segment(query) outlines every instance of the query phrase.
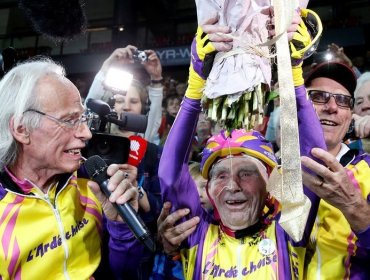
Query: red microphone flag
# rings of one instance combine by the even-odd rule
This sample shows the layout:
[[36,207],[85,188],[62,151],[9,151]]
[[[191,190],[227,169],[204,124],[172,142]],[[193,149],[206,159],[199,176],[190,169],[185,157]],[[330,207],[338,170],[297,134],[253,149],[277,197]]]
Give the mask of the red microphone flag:
[[147,141],[143,138],[139,136],[134,135],[129,137],[130,141],[130,150],[127,163],[129,164],[137,167],[143,158],[145,154],[147,147]]

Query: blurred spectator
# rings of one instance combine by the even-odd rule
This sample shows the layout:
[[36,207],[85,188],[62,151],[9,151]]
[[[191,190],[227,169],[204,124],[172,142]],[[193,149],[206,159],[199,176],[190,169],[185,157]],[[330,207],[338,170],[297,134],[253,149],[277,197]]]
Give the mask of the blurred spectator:
[[176,86],[176,92],[179,96],[183,97],[187,88],[187,83],[178,83]]
[[209,212],[213,210],[213,206],[207,194],[206,188],[207,180],[202,177],[200,170],[200,163],[198,162],[194,162],[190,164],[189,165],[189,169],[191,177],[192,177],[195,182],[199,194],[200,202],[203,208]]
[[266,129],[265,138],[274,145],[276,141],[275,137],[276,133],[275,132],[277,127],[279,123],[279,118],[276,116],[279,114],[280,110],[280,100],[278,90],[278,83],[276,83],[273,88],[269,95],[268,102],[273,104],[272,110],[271,112],[267,112],[269,116]]
[[165,94],[163,95],[167,96],[177,94],[176,89],[176,85],[177,87],[178,82],[170,76],[167,76],[165,79],[164,84],[165,90]]
[[353,118],[355,121],[355,128],[356,136],[361,138],[362,147],[368,154],[370,151],[370,141],[369,137],[370,131],[370,72],[366,72],[360,76],[360,77],[357,81],[357,85],[356,89],[354,93],[355,101]]
[[207,141],[212,135],[212,124],[211,120],[207,118],[207,115],[202,112],[201,112],[197,123],[196,134],[194,138],[194,140],[192,144],[192,151],[190,157],[190,161],[199,162],[201,161],[201,153],[205,146]]
[[165,114],[162,118],[161,124],[158,131],[160,139],[160,144],[163,146],[165,142],[170,129],[172,125],[179,110],[181,101],[182,101],[182,97],[176,94],[173,94],[166,96],[164,100],[163,106],[165,109]]
[[355,100],[354,113],[360,116],[363,116],[370,115],[370,72],[364,72],[357,81],[357,85],[356,89],[354,93]]

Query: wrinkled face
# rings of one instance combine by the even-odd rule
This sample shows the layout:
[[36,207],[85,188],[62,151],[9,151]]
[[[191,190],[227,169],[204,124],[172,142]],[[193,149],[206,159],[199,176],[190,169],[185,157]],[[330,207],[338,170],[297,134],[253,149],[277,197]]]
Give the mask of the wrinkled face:
[[[21,157],[36,174],[41,171],[48,175],[52,176],[58,174],[73,172],[79,168],[81,159],[81,149],[85,147],[85,142],[92,136],[86,122],[80,124],[73,127],[64,125],[63,123],[44,115],[41,118],[40,127],[35,129],[30,132],[30,142],[22,146],[22,152]],[[81,101],[80,95],[76,87],[67,78],[59,78],[51,76],[41,79],[38,83],[36,90],[40,97],[41,109],[39,110],[57,119],[65,121],[77,120],[81,117],[84,111]],[[37,114],[34,112],[28,112],[24,114]]]
[[257,222],[261,214],[267,193],[265,181],[260,174],[256,161],[251,159],[239,156],[241,157],[234,157],[226,158],[214,164],[210,172],[209,193],[218,211],[223,224],[233,230],[243,229]]
[[141,114],[142,107],[142,103],[141,101],[139,92],[137,88],[133,86],[131,86],[128,90],[126,94],[126,95],[117,94],[114,96],[116,101],[115,102],[114,109],[117,113],[119,115],[124,112],[136,114]]
[[[317,112],[321,125],[322,126],[326,144],[329,152],[335,155],[339,152],[341,146],[342,140],[349,128],[350,123],[352,118],[352,113],[351,109],[347,108],[339,107],[336,103],[334,97],[330,97],[330,100],[325,104],[320,104],[314,103],[315,108]],[[317,78],[312,80],[311,84],[308,90],[312,89],[325,91],[330,93],[341,94],[351,96],[347,89],[337,82],[331,79],[327,78]]]
[[204,179],[201,175],[194,179],[199,195],[201,204],[203,208],[207,210],[211,210],[213,207],[207,195],[206,188],[207,181],[208,180]]
[[180,106],[180,100],[177,98],[173,98],[168,100],[166,109],[169,115],[176,117],[177,114],[179,110]]
[[354,109],[354,113],[355,113],[361,116],[370,115],[370,81],[366,81],[357,92],[355,102]]

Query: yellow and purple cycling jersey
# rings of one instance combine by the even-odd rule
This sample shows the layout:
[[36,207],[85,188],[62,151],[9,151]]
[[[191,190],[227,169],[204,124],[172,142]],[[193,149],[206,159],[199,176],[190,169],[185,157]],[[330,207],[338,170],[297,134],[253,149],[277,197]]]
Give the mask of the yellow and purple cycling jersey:
[[[312,232],[308,250],[307,265],[305,278],[326,280],[331,279],[370,279],[370,228],[362,232],[353,232],[347,220],[340,210],[321,200],[315,224]],[[370,202],[370,156],[359,150],[351,150],[348,149],[346,154],[342,156],[340,162],[346,167],[348,175],[356,189],[361,193],[363,198]],[[364,219],[370,219],[370,217],[364,217]]]
[[[189,217],[200,216],[200,222],[195,230],[182,245],[181,255],[185,279],[302,279],[307,237],[309,235],[318,206],[318,198],[310,192],[306,191],[312,202],[312,207],[302,242],[298,243],[293,242],[277,222],[279,218],[279,205],[272,197],[272,203],[265,206],[266,211],[270,213],[271,222],[262,226],[239,238],[226,233],[220,224],[214,223],[201,206],[195,184],[188,171],[188,158],[200,108],[200,101],[189,99],[185,97],[165,145],[160,164],[159,174],[161,182],[163,201],[171,201],[174,209],[185,208],[190,208]],[[323,136],[319,132],[317,139],[311,138],[309,142],[305,142],[307,138],[303,138],[304,144],[301,153],[307,155],[313,146],[325,147]],[[303,104],[309,108],[311,120],[314,113],[312,105],[307,100],[303,86],[300,93],[304,100]],[[300,121],[313,129],[320,129],[320,122],[307,122],[306,116],[301,116]],[[310,131],[303,124],[299,129]]]
[[[145,256],[143,246],[134,236],[125,223],[104,220],[100,203],[87,184],[87,179],[77,177],[77,173],[61,175],[59,182],[51,185],[47,193],[43,193],[40,189],[29,181],[16,179],[6,167],[0,174],[0,279],[91,279],[99,266],[105,274],[112,273],[118,276],[135,274],[140,262]],[[101,250],[103,245],[108,247],[108,242],[102,242],[102,233],[109,233],[109,261],[104,261],[105,267],[101,267]]]
[[1,265],[0,272],[2,279],[87,279],[92,276],[99,264],[101,256],[100,251],[101,246],[100,237],[102,229],[102,209],[95,196],[87,186],[87,179],[77,179],[76,174],[63,178],[58,185],[54,184],[50,186],[48,193],[44,194],[29,181],[18,181],[8,170],[1,173],[1,189],[0,211],[1,215],[0,232],[1,239],[0,254]]

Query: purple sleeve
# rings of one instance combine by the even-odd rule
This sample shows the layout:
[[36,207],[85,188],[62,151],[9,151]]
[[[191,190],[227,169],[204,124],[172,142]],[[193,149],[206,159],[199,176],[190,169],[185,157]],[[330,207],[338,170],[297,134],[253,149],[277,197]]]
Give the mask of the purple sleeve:
[[188,160],[197,123],[199,113],[201,109],[200,104],[200,100],[194,100],[185,97],[182,103],[178,114],[172,126],[164,147],[159,167],[159,175],[163,201],[171,201],[173,209],[178,209],[186,207],[190,209],[192,216],[199,215],[203,212],[201,206],[196,186],[190,175],[188,168]]
[[[359,250],[363,250],[363,255],[366,252],[367,257],[370,261],[370,225],[368,228],[362,231],[358,232],[358,231],[353,233],[355,233],[358,240],[356,241],[357,251]],[[359,156],[358,156],[353,160],[351,164],[354,164],[356,169],[356,166],[359,162],[364,161],[367,163],[366,168],[366,172],[364,169],[365,174],[369,174],[370,166],[370,155],[365,153]],[[367,185],[369,184],[368,177],[364,177],[363,182],[358,182],[361,187],[362,184],[366,190]],[[370,193],[365,193],[367,194],[365,199],[368,205],[370,204]]]
[[365,248],[369,251],[370,249],[370,227],[368,227],[368,228],[360,232],[357,232],[355,233],[358,239],[357,244],[358,247]]
[[352,255],[350,260],[351,266],[351,279],[370,279],[370,271],[369,267],[370,259],[370,226],[367,229],[361,232],[357,232],[356,235],[358,239],[356,242],[356,254]]
[[125,223],[111,221],[107,220],[107,229],[109,233],[109,264],[111,272],[114,274],[116,279],[123,279],[122,276],[126,279],[136,279],[138,272],[142,268],[146,267],[145,262],[149,263],[152,256],[151,252],[138,240],[136,238]]
[[[312,103],[307,96],[305,86],[295,87],[297,107],[298,116],[300,149],[301,156],[306,156],[315,159],[316,161],[320,161],[313,157],[311,153],[312,148],[317,147],[327,150],[326,146],[322,128]],[[317,213],[319,205],[320,199],[317,195],[310,191],[308,188],[304,187],[304,192],[311,202],[311,207],[306,226],[303,237],[300,243],[305,244],[308,242]]]
[[304,155],[313,158],[311,154],[311,148],[317,147],[327,150],[326,146],[323,131],[312,102],[307,98],[306,90],[304,86],[300,86],[295,89],[296,93],[297,108],[298,114],[299,131],[300,139],[301,155]]

